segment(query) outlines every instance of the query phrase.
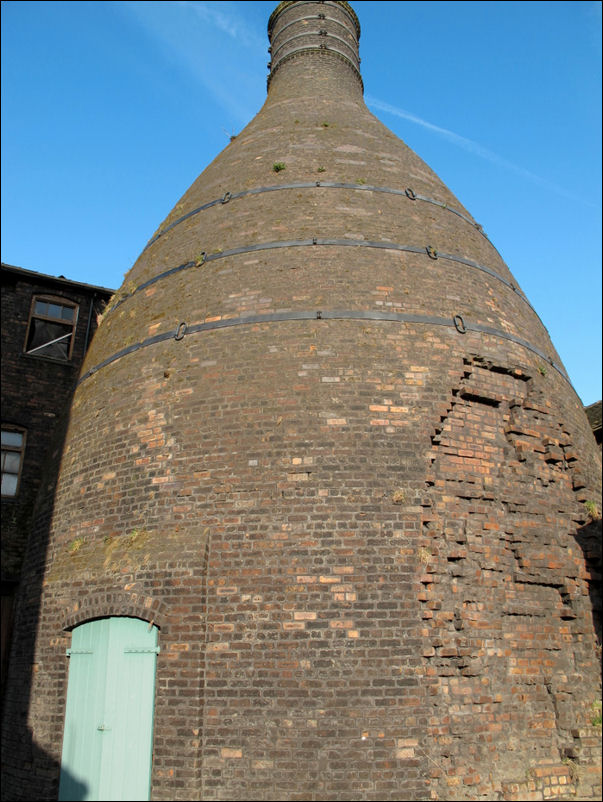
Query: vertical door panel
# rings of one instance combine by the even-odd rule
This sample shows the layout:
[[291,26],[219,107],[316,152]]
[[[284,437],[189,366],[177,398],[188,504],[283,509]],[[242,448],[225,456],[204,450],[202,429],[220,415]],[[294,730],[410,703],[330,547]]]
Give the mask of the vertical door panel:
[[137,619],[116,617],[86,623],[76,628],[73,633],[71,649],[59,800],[148,800],[150,791],[157,628]]
[[59,796],[60,800],[93,800],[99,798],[100,776],[102,753],[102,735],[97,728],[102,717],[106,678],[105,668],[107,653],[109,622],[105,618],[74,629],[70,654],[70,662]]
[[101,778],[101,798],[107,800],[144,800],[149,798],[152,740],[157,629],[138,619],[119,618],[114,620],[111,629],[109,656],[107,671],[106,719],[111,722],[111,728],[106,734],[103,752],[103,768]]

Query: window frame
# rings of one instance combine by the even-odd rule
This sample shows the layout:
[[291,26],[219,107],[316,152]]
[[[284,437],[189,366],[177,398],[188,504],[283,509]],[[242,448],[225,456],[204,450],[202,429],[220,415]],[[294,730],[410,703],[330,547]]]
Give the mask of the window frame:
[[19,494],[21,483],[27,437],[27,430],[19,426],[2,423],[1,428],[2,434],[7,433],[14,433],[22,435],[22,442],[20,447],[13,446],[2,444],[1,447],[3,458],[5,452],[16,453],[20,455],[18,472],[16,474],[11,471],[5,471],[2,458],[1,473],[2,477],[6,474],[17,477],[15,492],[11,494],[1,492],[2,501],[16,499]]
[[[79,312],[79,304],[71,299],[44,293],[36,293],[32,297],[23,352],[25,355],[52,360],[62,363],[71,361],[77,327]],[[37,346],[33,349],[27,349],[34,319],[71,327],[68,355],[64,358],[49,354],[45,354],[42,350],[52,342]],[[71,320],[43,314],[36,312],[36,306],[38,302],[50,304],[73,309],[73,316]]]

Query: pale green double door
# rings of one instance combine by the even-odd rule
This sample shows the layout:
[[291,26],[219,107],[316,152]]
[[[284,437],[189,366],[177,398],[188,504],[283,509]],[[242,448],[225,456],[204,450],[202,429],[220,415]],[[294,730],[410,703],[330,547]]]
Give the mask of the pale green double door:
[[154,692],[158,632],[156,627],[140,619],[115,617],[90,621],[73,629],[71,649],[67,651],[70,659],[59,800],[149,800],[152,757]]

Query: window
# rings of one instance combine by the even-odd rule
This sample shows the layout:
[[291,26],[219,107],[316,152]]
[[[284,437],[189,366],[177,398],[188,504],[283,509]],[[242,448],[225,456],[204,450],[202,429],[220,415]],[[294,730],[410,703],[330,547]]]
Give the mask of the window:
[[14,497],[17,495],[25,445],[25,432],[16,429],[2,428],[1,435],[1,493],[2,497]]
[[59,299],[40,297],[34,297],[32,305],[25,349],[26,353],[68,361],[71,355],[74,331],[77,320],[77,306]]

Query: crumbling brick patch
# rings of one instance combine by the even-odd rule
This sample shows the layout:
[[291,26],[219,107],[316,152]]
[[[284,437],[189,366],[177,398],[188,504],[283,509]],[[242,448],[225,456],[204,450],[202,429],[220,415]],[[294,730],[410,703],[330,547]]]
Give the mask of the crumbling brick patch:
[[[526,773],[550,761],[557,765],[575,741],[576,722],[585,720],[587,705],[597,690],[580,684],[595,656],[593,633],[585,631],[583,610],[589,603],[588,575],[583,554],[574,537],[581,507],[573,486],[571,437],[552,416],[547,401],[537,397],[528,372],[496,366],[474,357],[465,361],[463,376],[451,391],[447,414],[443,415],[432,436],[431,467],[426,483],[419,558],[423,565],[421,598],[426,681],[431,685],[433,707],[429,725],[432,738],[433,789],[441,798],[460,799],[501,792],[506,799],[539,798],[574,792],[576,786],[566,770],[539,782],[525,780]],[[573,659],[565,647],[572,642]]]

